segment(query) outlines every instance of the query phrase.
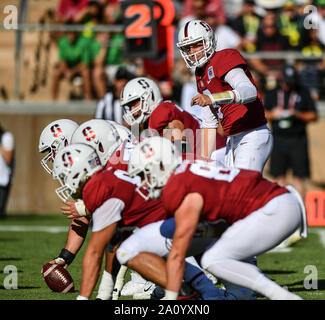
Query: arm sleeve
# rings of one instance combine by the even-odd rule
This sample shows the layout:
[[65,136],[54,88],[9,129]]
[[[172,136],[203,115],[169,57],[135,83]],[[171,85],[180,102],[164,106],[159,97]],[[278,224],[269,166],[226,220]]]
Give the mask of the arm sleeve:
[[117,198],[110,198],[94,211],[92,218],[93,218],[93,224],[92,231],[94,232],[99,231],[104,229],[113,223],[118,221],[121,220],[121,214],[125,206],[124,202],[121,200]]
[[257,90],[250,80],[246,75],[243,69],[241,68],[235,68],[231,70],[225,75],[225,81],[229,83],[232,88],[234,89],[236,96],[236,103],[243,104],[249,103],[253,101],[257,98]]

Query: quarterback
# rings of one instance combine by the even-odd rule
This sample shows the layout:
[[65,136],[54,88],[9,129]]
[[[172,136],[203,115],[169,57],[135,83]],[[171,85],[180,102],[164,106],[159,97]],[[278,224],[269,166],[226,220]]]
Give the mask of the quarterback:
[[206,22],[199,20],[190,20],[179,30],[177,46],[188,68],[195,68],[195,72],[198,94],[192,100],[192,105],[199,105],[205,109],[213,107],[216,111],[227,139],[225,165],[233,167],[256,170],[262,172],[266,162],[270,155],[273,145],[273,138],[271,132],[266,125],[267,121],[264,115],[264,109],[261,97],[257,90],[253,79],[246,62],[237,50],[231,49],[218,50],[213,30]]

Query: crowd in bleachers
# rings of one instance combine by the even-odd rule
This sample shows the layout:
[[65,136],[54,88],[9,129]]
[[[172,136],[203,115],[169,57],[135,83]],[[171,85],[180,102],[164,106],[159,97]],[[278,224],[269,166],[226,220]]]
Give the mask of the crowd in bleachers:
[[[175,44],[177,40],[177,33],[181,25],[194,18],[207,21],[215,31],[217,42],[217,49],[235,48],[244,53],[271,51],[285,52],[294,50],[310,60],[299,59],[295,61],[301,85],[308,87],[314,99],[318,100],[322,94],[320,90],[324,76],[325,62],[322,57],[325,44],[325,0],[278,0],[272,1],[254,0],[174,0],[176,15],[174,20],[175,30]],[[92,27],[97,24],[122,25],[122,18],[121,0],[61,0],[56,12],[56,22],[67,24],[84,24],[84,31],[79,33],[73,32],[66,32],[57,36],[56,41],[59,55],[59,59],[52,80],[52,100],[58,99],[60,80],[64,78],[75,83],[83,83],[82,98],[91,99],[102,99],[113,81],[115,73],[119,66],[124,65],[137,76],[143,75],[151,76],[144,71],[142,59],[126,60],[123,55],[124,36],[119,32],[93,32]],[[266,59],[253,55],[246,59],[254,73],[254,78],[258,87],[262,92],[273,87],[285,61],[277,58]],[[185,66],[183,61],[175,51],[174,82],[173,91],[168,93],[176,101],[181,102],[181,93],[185,83],[191,83],[192,74]],[[310,8],[318,8],[311,13]]]

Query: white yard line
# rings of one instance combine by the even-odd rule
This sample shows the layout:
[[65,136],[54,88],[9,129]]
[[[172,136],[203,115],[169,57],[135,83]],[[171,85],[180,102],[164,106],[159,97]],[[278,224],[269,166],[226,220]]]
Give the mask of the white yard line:
[[56,233],[67,232],[69,228],[65,226],[38,226],[30,225],[32,226],[14,225],[6,226],[0,225],[0,232],[39,232]]
[[287,253],[292,251],[294,249],[291,247],[281,248],[275,247],[275,248],[266,252],[267,253]]
[[320,241],[325,249],[325,228],[312,228],[314,229],[309,229],[309,233],[310,232],[318,234]]

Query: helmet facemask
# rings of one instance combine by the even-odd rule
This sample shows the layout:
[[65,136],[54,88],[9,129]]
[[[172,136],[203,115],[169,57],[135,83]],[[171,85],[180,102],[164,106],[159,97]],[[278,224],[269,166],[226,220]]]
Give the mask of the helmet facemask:
[[45,157],[42,158],[41,161],[40,160],[42,166],[46,171],[47,172],[52,175],[53,171],[53,165],[49,165],[50,163],[53,164],[53,162],[57,153],[60,149],[62,147],[66,146],[68,143],[64,136],[59,139],[56,139],[49,148],[47,147],[42,150],[41,153],[48,152]]
[[[148,92],[144,92],[141,97],[122,105],[124,112],[123,119],[131,126],[135,124],[139,125],[143,123],[148,119],[150,115],[149,111],[148,98],[150,93]],[[136,104],[138,101],[140,102],[138,106],[133,108],[132,109],[132,105]],[[140,112],[140,113],[136,118],[135,116],[135,115]]]
[[[200,38],[193,40],[186,41],[178,43],[177,42],[177,46],[180,50],[180,52],[188,68],[194,68],[203,66],[211,57],[214,54],[215,50],[215,41],[208,39],[210,38],[204,37],[200,37]],[[189,46],[198,43],[202,41],[203,47],[202,49],[198,51],[193,53],[189,53]],[[197,58],[197,56],[201,54],[202,52],[203,54],[201,58]],[[194,59],[190,59],[193,58],[194,56]]]
[[72,198],[77,199],[82,198],[82,191],[85,184],[92,175],[102,168],[99,156],[93,148],[87,145],[80,143],[72,144],[60,151],[55,159],[53,174],[54,178],[59,180],[61,186],[55,190],[60,199],[65,202]]

